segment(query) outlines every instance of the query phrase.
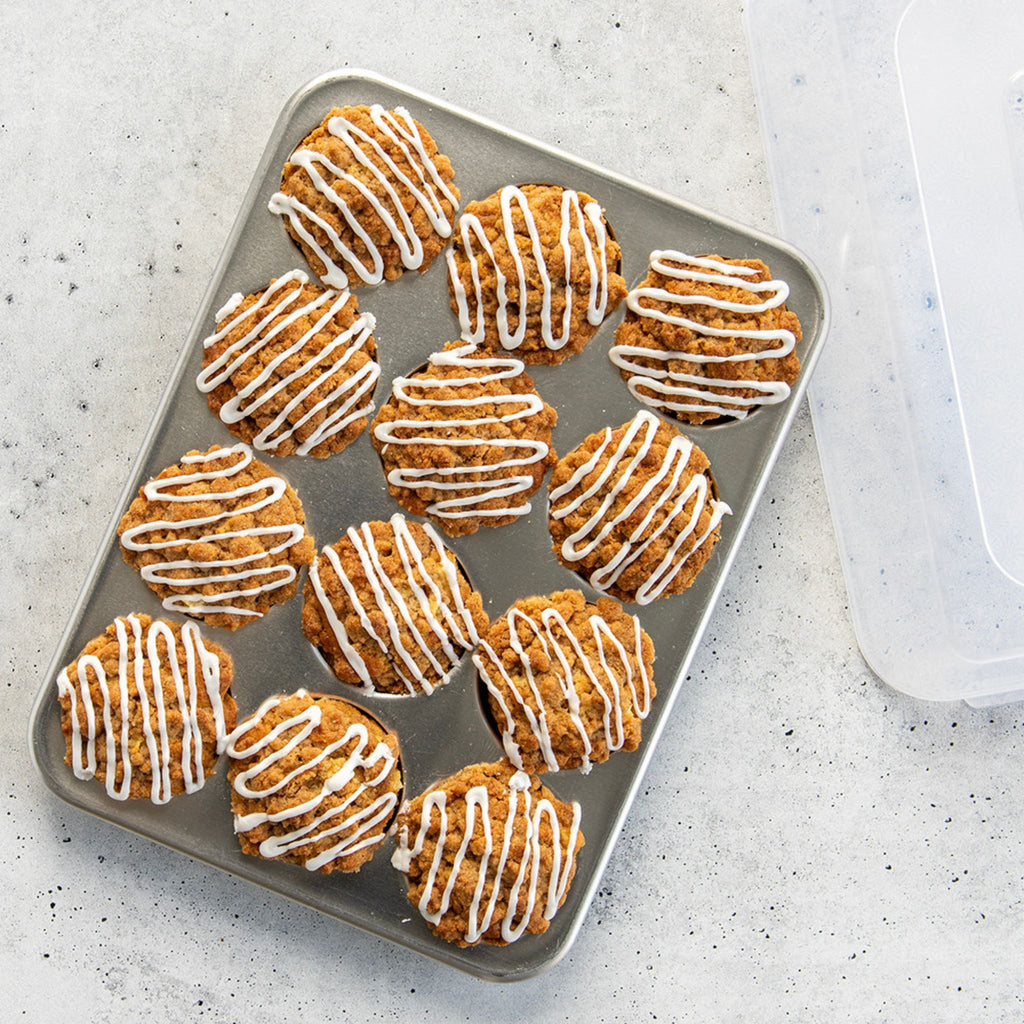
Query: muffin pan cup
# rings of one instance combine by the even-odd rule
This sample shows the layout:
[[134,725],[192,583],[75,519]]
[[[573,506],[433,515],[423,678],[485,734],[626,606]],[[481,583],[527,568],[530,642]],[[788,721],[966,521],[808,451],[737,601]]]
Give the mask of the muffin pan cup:
[[[685,674],[786,434],[794,420],[828,326],[828,301],[822,281],[801,254],[780,241],[680,201],[368,72],[346,71],[314,79],[291,97],[274,129],[138,457],[37,698],[30,720],[30,745],[37,766],[50,790],[74,807],[458,969],[489,980],[514,980],[533,976],[556,963],[573,943],[676,698],[685,699]],[[134,611],[163,614],[157,599],[121,557],[116,532],[118,520],[141,484],[192,449],[236,442],[196,388],[204,338],[214,330],[214,314],[234,292],[248,293],[305,262],[267,205],[289,153],[332,107],[365,103],[407,107],[452,160],[463,206],[510,183],[551,180],[588,193],[600,201],[622,250],[622,275],[631,287],[645,277],[649,252],[658,248],[762,259],[792,287],[788,304],[802,320],[801,375],[788,401],[723,426],[681,428],[708,454],[720,495],[733,509],[710,561],[688,592],[644,606],[628,605],[655,642],[657,695],[638,751],[616,754],[587,774],[561,772],[542,779],[560,799],[580,801],[585,842],[567,899],[543,935],[524,937],[507,947],[458,948],[434,937],[406,898],[405,876],[391,866],[392,837],[359,873],[323,875],[242,855],[234,834],[224,758],[201,792],[160,805],[110,800],[99,782],[79,782],[66,764],[55,682],[57,673],[116,617]],[[499,759],[503,752],[481,705],[474,667],[466,655],[448,683],[429,696],[382,696],[342,685],[302,634],[301,594],[234,633],[202,627],[233,656],[240,722],[270,694],[305,689],[339,694],[361,705],[399,736],[407,799],[468,764]],[[596,591],[556,562],[548,536],[546,484],[532,497],[533,512],[513,524],[447,540],[494,618],[520,597],[578,587],[592,600]],[[374,313],[381,375],[374,401],[378,409],[388,396],[392,378],[410,372],[460,333],[450,302],[443,253],[425,273],[355,291],[361,308]],[[397,511],[367,431],[345,451],[325,460],[257,454],[296,487],[319,551],[363,520],[386,519]],[[560,457],[597,429],[626,423],[639,409],[607,355],[625,306],[611,315],[582,353],[557,366],[528,366],[540,393],[559,412],[553,442]]]

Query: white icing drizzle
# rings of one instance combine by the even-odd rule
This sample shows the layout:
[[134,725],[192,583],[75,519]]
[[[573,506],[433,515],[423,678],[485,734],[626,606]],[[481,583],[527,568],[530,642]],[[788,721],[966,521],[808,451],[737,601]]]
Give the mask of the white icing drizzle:
[[[601,616],[592,613],[587,620],[597,652],[597,663],[587,657],[580,640],[557,609],[549,607],[541,611],[540,622],[513,606],[506,615],[510,646],[519,659],[525,681],[525,688],[508,673],[501,658],[486,640],[481,641],[480,650],[473,659],[480,676],[503,712],[502,741],[506,754],[516,767],[524,768],[519,746],[514,739],[517,717],[524,719],[537,741],[547,769],[555,773],[560,768],[551,740],[548,719],[549,701],[545,702],[538,687],[527,648],[519,638],[518,626],[523,625],[541,645],[550,662],[550,671],[556,678],[559,695],[567,707],[572,727],[585,746],[580,771],[586,775],[592,768],[592,743],[580,712],[580,701],[574,680],[573,665],[581,669],[603,702],[603,732],[608,752],[619,750],[625,741],[621,695],[623,685],[629,688],[635,713],[645,719],[650,711],[652,686],[643,658],[641,627],[637,618],[631,615],[634,626],[634,648],[630,655]],[[513,714],[493,670],[497,671],[519,710],[518,717]],[[619,669],[614,671],[605,652],[611,646]],[[642,693],[636,692],[638,680]],[[633,661],[639,672],[634,673]]]
[[[675,432],[662,465],[616,515],[609,515],[617,497],[650,450],[660,422],[654,415],[642,409],[627,426],[616,448],[611,452],[613,430],[607,427],[597,451],[573,473],[570,479],[550,492],[550,516],[557,521],[566,517],[594,495],[601,498],[598,508],[581,527],[569,535],[559,549],[567,562],[581,561],[597,548],[619,524],[625,522],[636,509],[648,503],[650,508],[642,520],[611,558],[591,572],[589,583],[600,591],[608,590],[629,566],[641,558],[650,546],[670,527],[677,531],[668,551],[636,593],[635,601],[643,606],[659,598],[692,554],[702,546],[726,514],[732,514],[729,505],[711,495],[707,476],[696,473],[685,487],[679,485],[694,445],[682,435]],[[594,471],[608,452],[608,463],[587,487],[581,487],[582,481]],[[698,521],[706,506],[712,512],[704,532],[695,537]],[[680,527],[676,525],[690,499],[695,499],[690,517]],[[637,453],[627,459],[628,447],[643,433]],[[648,529],[659,514],[664,514],[661,523],[652,530]],[[679,553],[689,543],[689,550]]]
[[[289,387],[301,381],[300,389],[251,442],[260,451],[274,451],[312,419],[327,411],[323,420],[296,449],[302,456],[361,417],[368,415],[374,407],[370,397],[380,373],[380,365],[372,359],[352,374],[349,365],[356,354],[368,346],[376,321],[371,313],[360,313],[349,328],[333,327],[334,318],[352,299],[351,292],[326,290],[311,301],[298,306],[301,290],[309,278],[299,269],[274,280],[255,303],[203,341],[205,350],[218,345],[227,335],[247,324],[247,331],[198,374],[197,385],[200,391],[208,394],[247,364],[259,368],[261,351],[299,318],[317,316],[312,327],[265,365],[249,383],[219,409],[220,419],[229,426],[255,414]],[[314,390],[335,378],[333,388],[292,423],[289,419]],[[298,358],[302,364],[269,387],[264,387],[283,363]],[[218,323],[233,314],[244,299],[235,294],[217,315]],[[323,332],[330,337],[319,352],[305,350],[313,337]]]
[[[528,324],[525,301],[528,274],[519,245],[512,206],[519,208],[530,242],[527,258],[540,277],[542,289],[542,303],[539,315],[541,336],[547,349],[559,350],[567,344],[575,295],[572,282],[572,250],[570,232],[574,224],[581,238],[588,271],[587,320],[595,326],[605,318],[608,297],[607,236],[600,205],[592,200],[581,207],[579,194],[570,188],[562,191],[560,239],[565,264],[554,273],[564,277],[564,309],[559,335],[555,333],[552,309],[552,271],[545,262],[537,225],[526,196],[518,186],[508,185],[501,190],[502,226],[506,243],[516,268],[516,285],[519,298],[512,311],[518,322],[514,331],[510,325],[507,279],[500,269],[492,246],[479,219],[474,214],[464,213],[459,220],[460,236],[473,284],[473,308],[471,312],[468,292],[459,275],[454,252],[450,249],[446,256],[463,339],[478,344],[485,340],[485,313],[480,270],[480,258],[473,247],[479,244],[496,275],[498,306],[494,316],[500,344],[507,350],[517,349],[524,340]],[[585,229],[588,221],[594,234],[593,242]]]
[[[234,816],[235,834],[246,833],[266,823],[279,823],[315,812],[314,820],[282,835],[271,835],[259,844],[260,856],[272,859],[340,834],[338,842],[303,862],[310,872],[383,841],[386,826],[399,799],[395,792],[382,792],[366,803],[367,796],[387,781],[398,760],[383,740],[373,745],[365,722],[353,722],[340,739],[326,745],[275,784],[262,788],[250,783],[304,742],[323,720],[322,708],[312,700],[304,709],[279,723],[258,741],[239,750],[239,741],[259,725],[268,713],[282,703],[283,697],[267,698],[251,718],[237,727],[227,738],[225,750],[235,760],[251,760],[282,737],[291,734],[283,745],[271,751],[234,777],[233,790],[246,799],[259,800],[280,792],[293,780],[312,771],[324,760],[345,750],[345,762],[324,781],[317,795],[275,813],[257,812]],[[324,802],[350,784],[362,770],[364,779],[339,803],[318,814]],[[294,696],[308,699],[309,693],[301,688]]]
[[[487,384],[517,377],[525,371],[525,363],[513,358],[471,356],[478,350],[471,343],[430,356],[430,365],[466,368],[484,367],[494,371],[477,376],[470,372],[458,377],[396,377],[392,385],[395,399],[426,410],[425,416],[380,422],[374,427],[374,437],[385,445],[420,445],[461,448],[488,444],[507,450],[510,457],[494,463],[475,461],[451,467],[395,468],[386,477],[391,485],[415,490],[427,488],[453,494],[427,506],[427,513],[442,519],[517,516],[530,512],[530,501],[490,509],[481,507],[487,502],[502,499],[512,500],[535,487],[533,475],[507,472],[544,461],[550,449],[544,441],[512,437],[493,437],[480,428],[527,419],[542,412],[544,404],[538,394],[509,394],[487,393]],[[491,405],[507,410],[475,418],[432,419],[428,410],[486,406]],[[460,396],[459,389],[483,388],[485,392],[474,397]],[[453,390],[455,397],[441,398],[437,392]],[[460,431],[462,436],[445,436],[452,430]],[[464,479],[473,475],[484,479]]]
[[[346,536],[354,548],[373,595],[372,604],[364,604],[333,546],[322,551],[341,583],[362,628],[388,658],[409,694],[421,691],[428,694],[448,680],[461,654],[455,649],[469,650],[480,641],[471,613],[462,596],[458,565],[435,530],[428,524],[422,524],[430,545],[425,552],[420,547],[403,515],[395,514],[389,521],[405,574],[398,585],[385,573],[369,522],[347,529]],[[315,596],[344,655],[367,691],[375,690],[373,678],[332,605],[321,580],[319,560],[310,569],[309,576]],[[448,596],[427,569],[426,559],[432,549],[437,554],[448,591]],[[387,628],[383,636],[376,631],[370,616],[377,611],[383,615]],[[434,682],[417,662],[417,655],[426,662]],[[416,625],[416,612],[427,622],[425,631]],[[403,582],[413,593],[408,601],[402,591]],[[447,666],[431,648],[439,645]]]
[[[752,315],[780,307],[789,295],[788,283],[778,280],[755,282],[742,280],[758,273],[757,269],[689,255],[674,250],[655,250],[650,257],[650,269],[672,279],[741,288],[761,301],[736,303],[719,298],[710,290],[682,296],[667,289],[648,286],[635,288],[627,295],[626,304],[636,315],[685,327],[700,336],[750,339],[766,343],[763,347],[726,356],[655,348],[642,345],[615,344],[609,351],[609,357],[616,366],[630,374],[627,385],[633,397],[647,405],[676,412],[714,413],[744,419],[753,406],[780,403],[790,395],[790,386],[782,381],[736,380],[679,372],[663,367],[646,365],[637,359],[667,363],[672,359],[698,364],[780,359],[792,352],[797,342],[794,333],[785,329],[746,329],[713,327],[676,312],[645,304],[644,299],[668,304],[681,309],[691,305],[711,306],[715,309]],[[750,397],[729,392],[749,389],[758,393]]]
[[[344,143],[353,159],[369,172],[373,180],[370,186],[331,161],[327,156],[312,149],[296,149],[289,162],[300,167],[319,194],[336,210],[338,216],[368,250],[369,266],[340,238],[337,228],[293,196],[277,191],[269,201],[270,212],[287,217],[293,230],[324,264],[323,283],[332,288],[347,288],[352,272],[363,284],[377,284],[384,280],[384,264],[381,252],[350,206],[333,187],[338,179],[355,188],[383,222],[400,252],[405,269],[420,269],[424,259],[423,245],[402,199],[407,192],[426,215],[434,232],[446,240],[453,230],[440,195],[457,210],[458,198],[441,176],[411,115],[403,106],[390,111],[375,103],[369,112],[377,130],[401,151],[413,171],[411,178],[373,136],[339,113],[327,119],[327,132]],[[327,252],[303,222],[303,217],[325,233],[335,252]]]
[[[422,854],[433,816],[437,815],[439,831],[424,891],[417,908],[426,920],[437,926],[451,905],[451,894],[461,874],[477,878],[464,941],[475,944],[491,926],[499,896],[507,895],[508,907],[501,921],[501,938],[512,943],[524,933],[539,898],[543,898],[543,915],[548,921],[554,916],[568,888],[581,818],[581,806],[574,800],[571,805],[573,815],[567,842],[563,848],[556,807],[545,797],[534,803],[528,774],[520,770],[511,775],[507,790],[507,818],[501,836],[493,835],[489,793],[485,784],[470,788],[465,795],[466,828],[457,850],[452,851],[447,810],[448,794],[440,788],[424,796],[418,831],[411,847],[407,827],[399,830],[392,865],[406,873],[412,860]],[[540,867],[544,849],[539,829],[546,816],[552,832],[552,862],[546,893],[540,894]],[[516,836],[521,837],[524,853],[514,882],[509,890],[501,881]],[[438,871],[444,855],[454,853],[449,877],[441,893],[436,911],[428,909],[438,890]],[[468,852],[471,841],[482,834],[484,849],[479,857]],[[520,893],[525,885],[526,894],[521,916],[516,922]],[[493,887],[485,903],[484,894],[489,880]]]
[[[268,559],[300,542],[306,534],[302,525],[295,523],[227,531],[218,526],[226,520],[251,515],[281,499],[288,487],[284,479],[273,475],[243,486],[221,488],[215,484],[201,494],[181,493],[180,489],[198,481],[228,481],[255,460],[251,449],[243,443],[227,448],[214,448],[208,453],[182,457],[181,466],[201,466],[197,471],[149,481],[143,489],[143,496],[150,501],[219,504],[226,506],[211,514],[177,521],[155,519],[124,531],[120,541],[128,551],[186,550],[195,543],[208,542],[215,544],[238,537],[278,538],[265,550],[233,558],[226,553],[205,562],[185,557],[143,566],[140,573],[146,582],[166,585],[183,591],[162,600],[166,609],[195,614],[221,613],[260,617],[260,612],[230,604],[234,599],[251,597],[286,586],[297,577],[297,569],[289,563],[273,564]],[[205,583],[240,583],[239,587],[208,596],[201,591]],[[163,541],[145,541],[146,534],[169,531],[173,536]],[[169,573],[185,570],[189,575],[177,578]],[[251,499],[236,507],[230,507],[238,499]]]
[[[164,621],[152,621],[147,631],[135,614],[114,620],[119,649],[115,694],[101,662],[94,654],[78,658],[74,682],[65,667],[57,678],[58,695],[70,699],[72,768],[77,779],[86,780],[94,778],[98,767],[96,745],[98,722],[90,687],[95,681],[103,695],[102,718],[106,755],[104,770],[106,793],[115,800],[129,799],[132,774],[130,754],[133,738],[129,718],[130,694],[133,689],[140,702],[143,737],[149,757],[152,777],[150,800],[159,805],[171,799],[170,742],[167,727],[167,710],[172,701],[182,717],[181,768],[185,793],[196,793],[205,783],[201,730],[198,721],[200,683],[205,692],[214,718],[217,754],[221,754],[227,739],[223,703],[220,690],[220,662],[217,654],[207,649],[195,623],[182,625],[179,636],[184,650],[184,666],[179,661],[174,630]],[[115,699],[120,719],[120,731],[115,730],[113,717]],[[82,725],[79,715],[79,701],[85,716],[84,751]],[[115,781],[119,763],[123,771],[120,788]],[[150,683],[144,678],[147,663],[150,669]]]

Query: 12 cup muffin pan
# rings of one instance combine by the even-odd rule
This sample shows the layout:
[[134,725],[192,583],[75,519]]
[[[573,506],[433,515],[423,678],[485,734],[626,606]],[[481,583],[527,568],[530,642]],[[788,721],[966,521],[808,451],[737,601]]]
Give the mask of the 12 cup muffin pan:
[[[48,787],[73,806],[311,907],[479,977],[495,980],[524,979],[552,965],[568,950],[579,929],[675,699],[685,699],[685,674],[762,490],[802,398],[829,320],[827,297],[818,275],[802,256],[784,243],[679,201],[370,73],[345,71],[312,80],[287,103],[272,134],[107,533],[37,698],[29,728],[32,753]],[[138,575],[121,560],[116,523],[141,484],[190,450],[236,443],[195,386],[204,338],[214,330],[215,313],[234,292],[248,293],[306,262],[266,203],[279,185],[281,169],[292,150],[332,107],[376,103],[407,108],[451,159],[464,206],[510,183],[551,182],[586,192],[599,200],[622,251],[621,273],[631,288],[643,278],[654,248],[762,260],[791,287],[788,305],[802,321],[801,376],[787,402],[762,408],[745,420],[682,430],[708,454],[720,495],[732,507],[711,560],[688,591],[643,607],[628,605],[655,643],[657,695],[638,751],[617,754],[585,776],[575,772],[547,773],[542,780],[560,799],[580,801],[585,840],[569,895],[544,935],[528,935],[506,947],[459,948],[434,937],[406,898],[406,877],[391,866],[392,837],[359,873],[325,875],[242,855],[233,832],[225,762],[200,792],[157,807],[145,799],[119,803],[107,797],[101,782],[79,782],[66,764],[55,683],[58,671],[115,618],[133,611],[168,616]],[[428,696],[382,696],[340,684],[302,633],[301,594],[233,634],[206,626],[203,631],[232,654],[240,722],[271,694],[305,689],[340,694],[363,707],[398,734],[408,799],[467,764],[500,759],[502,747],[488,718],[470,657],[465,657],[449,683]],[[498,529],[482,528],[473,536],[448,540],[493,619],[520,597],[574,587],[596,596],[581,578],[559,565],[550,547],[545,486],[533,497],[533,513]],[[360,307],[374,313],[381,374],[374,399],[377,409],[389,397],[391,380],[420,366],[460,332],[449,304],[444,256],[424,272],[356,291]],[[327,459],[259,455],[297,489],[318,549],[336,541],[348,527],[401,511],[388,493],[382,468],[367,431],[346,450]],[[560,458],[596,430],[625,423],[640,409],[607,356],[625,305],[607,320],[584,351],[558,366],[527,367],[543,397],[558,411],[553,443]]]

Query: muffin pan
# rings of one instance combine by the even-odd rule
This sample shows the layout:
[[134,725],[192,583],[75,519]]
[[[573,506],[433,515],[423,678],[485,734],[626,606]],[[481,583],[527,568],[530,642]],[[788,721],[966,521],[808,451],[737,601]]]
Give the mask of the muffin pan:
[[[524,979],[549,967],[570,949],[674,702],[683,694],[686,671],[803,394],[826,331],[829,307],[822,281],[802,256],[787,245],[369,73],[343,72],[315,79],[289,100],[272,134],[123,494],[34,706],[29,730],[34,759],[48,787],[69,804],[294,900],[479,977],[496,980]],[[690,590],[644,607],[628,605],[655,642],[657,695],[638,751],[617,755],[588,774],[560,772],[542,780],[559,798],[581,802],[584,845],[569,895],[545,935],[524,937],[510,946],[458,948],[433,937],[405,896],[405,876],[391,866],[392,838],[358,874],[327,876],[244,856],[233,833],[225,760],[201,792],[156,807],[147,801],[115,802],[97,782],[79,782],[65,763],[55,683],[56,673],[119,614],[162,611],[153,594],[121,557],[115,532],[118,519],[141,484],[190,450],[236,442],[209,409],[195,382],[215,313],[234,292],[247,293],[305,262],[267,205],[289,153],[332,107],[365,103],[408,107],[452,160],[463,206],[511,182],[550,181],[585,191],[600,201],[623,252],[621,273],[631,287],[645,276],[650,251],[659,248],[763,259],[791,288],[788,306],[801,318],[803,371],[787,402],[761,409],[744,421],[683,429],[709,456],[720,494],[732,508],[713,556]],[[400,737],[407,798],[466,765],[503,756],[481,701],[472,660],[465,656],[450,682],[430,695],[388,697],[341,685],[301,631],[301,594],[235,633],[203,628],[234,657],[239,720],[253,713],[267,695],[299,689],[340,694],[364,707]],[[533,512],[508,525],[448,541],[494,618],[519,598],[575,586],[593,599],[594,590],[556,562],[547,533],[546,485],[533,497]],[[381,374],[375,399],[378,409],[389,394],[391,380],[422,365],[431,353],[458,337],[458,323],[449,305],[445,260],[438,258],[427,272],[356,292],[360,307],[374,313]],[[325,460],[260,455],[298,490],[318,549],[336,541],[351,524],[388,518],[400,509],[388,494],[383,471],[367,431],[346,450]],[[553,445],[561,456],[595,430],[627,422],[639,409],[607,355],[625,307],[619,307],[580,354],[557,366],[529,366],[540,393],[559,412]]]

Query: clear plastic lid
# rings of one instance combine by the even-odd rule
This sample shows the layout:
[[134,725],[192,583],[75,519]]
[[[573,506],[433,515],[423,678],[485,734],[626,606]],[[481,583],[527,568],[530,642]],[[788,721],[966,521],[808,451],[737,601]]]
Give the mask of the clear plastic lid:
[[1024,321],[1017,310],[1024,273],[1024,8],[1018,0],[968,5],[948,0],[750,0],[747,23],[760,113],[781,231],[821,267],[832,294],[833,327],[808,394],[859,641],[869,663],[890,685],[919,697],[985,703],[1024,698]]
[[915,0],[905,12],[896,35],[897,62],[946,338],[948,342],[968,456],[984,539],[993,563],[1017,583],[1024,585],[1024,326],[1020,304],[1024,273],[1024,31],[1020,2],[1008,11],[1002,3],[966,5],[945,0]]

